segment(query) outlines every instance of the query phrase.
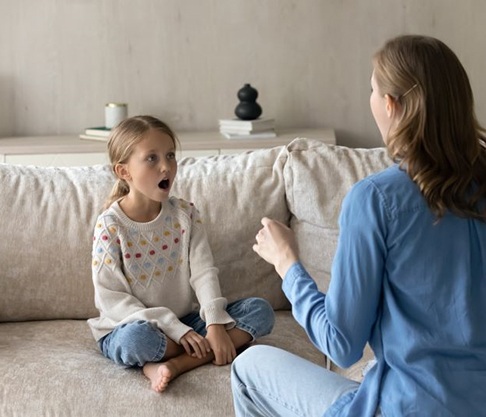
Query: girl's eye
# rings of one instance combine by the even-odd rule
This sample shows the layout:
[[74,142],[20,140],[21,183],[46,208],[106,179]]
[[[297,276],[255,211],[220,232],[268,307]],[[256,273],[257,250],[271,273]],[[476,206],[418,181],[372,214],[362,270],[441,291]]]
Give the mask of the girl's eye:
[[157,161],[158,159],[156,155],[150,155],[147,157],[147,161],[151,163],[153,163]]
[[176,158],[176,156],[174,152],[169,152],[167,155],[167,159],[172,160]]

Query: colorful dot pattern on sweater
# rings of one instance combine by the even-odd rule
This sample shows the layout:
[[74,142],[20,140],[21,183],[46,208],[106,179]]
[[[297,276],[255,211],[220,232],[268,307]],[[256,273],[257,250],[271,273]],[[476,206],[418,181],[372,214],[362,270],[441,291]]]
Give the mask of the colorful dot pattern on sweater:
[[[113,216],[108,215],[100,219],[95,228],[93,262],[92,267],[96,269],[103,268],[119,268],[120,262],[127,281],[131,287],[138,287],[148,288],[152,285],[162,284],[165,280],[175,279],[179,266],[183,263],[186,256],[185,249],[189,245],[183,241],[189,238],[187,229],[191,224],[182,225],[182,220],[173,214],[166,215],[162,212],[161,227],[150,230],[142,230],[122,224]],[[187,215],[191,222],[194,215],[192,205],[182,200],[174,200],[170,204],[177,204]],[[202,223],[198,217],[194,223]]]

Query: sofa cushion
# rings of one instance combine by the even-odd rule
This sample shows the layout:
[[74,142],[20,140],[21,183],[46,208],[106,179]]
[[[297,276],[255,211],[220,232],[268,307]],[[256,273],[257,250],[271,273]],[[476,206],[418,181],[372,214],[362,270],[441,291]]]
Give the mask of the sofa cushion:
[[0,212],[3,217],[0,244],[0,292],[2,296],[0,307],[0,321],[70,318],[86,318],[97,314],[94,304],[93,286],[91,280],[91,258],[92,232],[95,219],[113,182],[113,178],[108,167],[72,168],[41,168],[30,166],[12,166],[0,164]]
[[188,158],[181,160],[173,194],[193,202],[199,210],[204,221],[216,265],[219,269],[219,274],[222,291],[229,301],[253,295],[264,297],[269,301],[274,309],[289,309],[289,304],[281,289],[281,281],[273,267],[267,263],[252,250],[256,235],[261,226],[261,217],[270,216],[288,224],[290,216],[286,202],[283,175],[283,166],[288,156],[284,146],[271,149],[260,150],[241,154],[225,155],[201,158]]
[[[89,417],[93,416],[114,417],[141,416],[145,417],[166,416],[234,416],[230,379],[230,366],[205,365],[182,375],[170,383],[169,387],[161,396],[150,390],[150,383],[140,369],[122,367],[105,358],[99,351],[86,322],[78,320],[50,320],[32,322],[0,324],[0,372],[2,379],[0,394],[0,416],[68,416]],[[280,347],[321,365],[325,364],[324,356],[315,348],[292,317],[290,311],[278,311],[276,315],[275,331],[255,342]]]
[[359,180],[373,173],[384,169],[392,163],[388,156],[385,148],[364,149],[350,148],[333,145],[327,145],[315,140],[297,139],[288,145],[288,160],[284,168],[284,175],[288,205],[292,215],[291,220],[291,228],[295,231],[302,263],[315,280],[322,291],[327,291],[330,275],[332,260],[336,250],[338,234],[338,219],[343,198],[351,186]]
[[[114,179],[108,166],[69,168],[49,168],[0,164],[0,212],[3,217],[2,236],[0,243],[0,291],[2,298],[0,305],[0,321],[51,319],[84,319],[96,316],[91,276],[91,248],[94,223],[113,184]],[[199,158],[188,158],[181,160],[173,194],[195,203],[205,221],[216,264],[220,271],[220,278],[223,294],[230,300],[253,295],[267,298],[275,309],[286,308],[288,304],[280,288],[281,282],[271,266],[267,264],[251,250],[262,216],[268,215],[287,222],[290,215],[286,206],[283,179],[283,165],[287,154],[283,147],[241,154]]]

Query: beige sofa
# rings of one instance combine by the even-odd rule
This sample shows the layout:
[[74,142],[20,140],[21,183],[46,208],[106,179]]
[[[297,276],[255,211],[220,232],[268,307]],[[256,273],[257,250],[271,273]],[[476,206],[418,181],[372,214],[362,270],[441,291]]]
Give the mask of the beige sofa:
[[[107,166],[72,168],[46,168],[0,165],[0,298],[0,416],[104,416],[183,416],[233,416],[229,366],[206,365],[175,379],[164,394],[157,394],[150,389],[148,381],[138,369],[124,369],[101,356],[85,320],[96,315],[90,272],[90,255],[93,223],[114,180]],[[269,216],[290,224],[297,234],[302,260],[323,290],[327,289],[330,268],[338,234],[337,221],[342,198],[355,181],[390,164],[384,149],[350,149],[298,138],[288,146],[235,155],[182,159],[180,163],[174,194],[194,202],[204,217],[220,278],[223,293],[230,300],[254,295],[267,298],[276,311],[276,325],[272,334],[257,343],[279,346],[358,380],[367,357],[348,370],[338,369],[313,347],[291,316],[289,305],[280,289],[281,281],[272,268],[251,250],[262,216]]]

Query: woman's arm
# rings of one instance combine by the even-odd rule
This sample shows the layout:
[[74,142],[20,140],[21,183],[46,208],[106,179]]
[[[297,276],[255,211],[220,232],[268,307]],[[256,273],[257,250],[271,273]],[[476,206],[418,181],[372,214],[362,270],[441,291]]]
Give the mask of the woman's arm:
[[324,353],[340,366],[346,367],[359,360],[376,320],[381,290],[386,255],[385,234],[385,220],[380,197],[370,182],[363,182],[353,188],[344,201],[340,221],[340,235],[337,249],[333,262],[331,283],[327,295],[319,291],[317,286],[298,259],[297,245],[292,231],[283,224],[266,218],[262,220],[263,227],[257,235],[254,250],[268,262],[274,265],[279,275],[284,278],[283,289],[292,306],[293,315],[305,330],[313,343]]

